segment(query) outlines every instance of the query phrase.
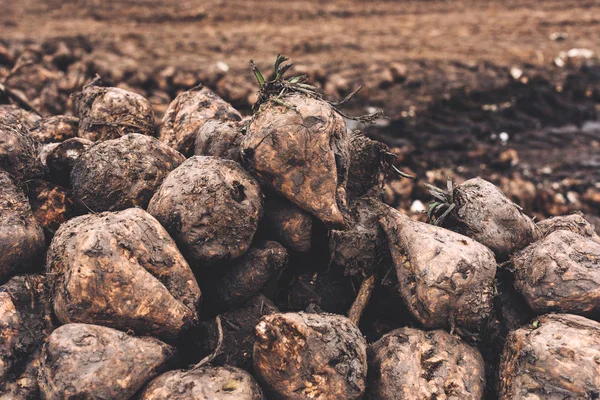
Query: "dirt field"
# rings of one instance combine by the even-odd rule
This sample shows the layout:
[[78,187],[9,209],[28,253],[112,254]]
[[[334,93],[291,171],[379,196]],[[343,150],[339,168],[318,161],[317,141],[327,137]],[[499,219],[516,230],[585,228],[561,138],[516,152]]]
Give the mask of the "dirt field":
[[[600,207],[600,132],[599,118],[600,90],[600,66],[595,55],[600,53],[600,1],[585,0],[453,1],[238,1],[197,0],[184,2],[71,0],[4,1],[0,21],[4,46],[2,77],[27,45],[38,44],[45,53],[55,52],[62,41],[72,53],[58,69],[67,77],[78,68],[80,82],[98,73],[108,82],[137,90],[150,98],[159,117],[175,94],[202,81],[246,113],[254,98],[255,86],[247,64],[251,58],[267,70],[278,52],[292,57],[299,72],[308,73],[333,97],[342,97],[359,84],[365,87],[348,111],[357,115],[372,107],[383,109],[391,119],[365,129],[368,134],[388,142],[404,155],[404,164],[422,180],[441,181],[448,175],[463,178],[482,175],[498,183],[528,210],[541,217],[580,209],[596,216]],[[409,187],[390,187],[390,199],[407,208],[414,199],[427,199],[419,184]],[[40,105],[48,113],[69,112],[68,95]],[[590,59],[564,56],[555,62],[560,53],[577,48],[590,50],[595,54]]]

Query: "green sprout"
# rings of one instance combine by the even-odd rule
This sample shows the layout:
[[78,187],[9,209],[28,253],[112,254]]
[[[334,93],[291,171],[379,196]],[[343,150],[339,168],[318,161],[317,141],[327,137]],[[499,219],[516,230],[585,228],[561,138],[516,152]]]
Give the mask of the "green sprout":
[[431,223],[438,226],[442,224],[447,217],[456,207],[454,200],[453,189],[453,183],[451,178],[448,178],[447,183],[447,189],[444,190],[432,185],[426,183],[425,185],[429,190],[429,192],[435,199],[430,203],[428,213],[428,218]]
[[252,108],[256,111],[263,104],[270,102],[284,106],[294,111],[297,111],[294,106],[286,103],[283,99],[285,95],[293,93],[301,93],[311,98],[325,101],[331,105],[336,112],[345,118],[358,121],[365,123],[371,123],[380,118],[385,118],[384,114],[380,111],[369,115],[354,117],[345,114],[339,108],[355,96],[362,89],[361,85],[339,102],[335,102],[324,100],[324,92],[318,87],[307,83],[309,78],[305,75],[300,75],[292,77],[288,79],[284,77],[287,71],[293,66],[288,57],[278,54],[275,61],[273,74],[271,78],[267,80],[252,60],[250,60],[251,69],[258,83],[259,88],[258,99]]

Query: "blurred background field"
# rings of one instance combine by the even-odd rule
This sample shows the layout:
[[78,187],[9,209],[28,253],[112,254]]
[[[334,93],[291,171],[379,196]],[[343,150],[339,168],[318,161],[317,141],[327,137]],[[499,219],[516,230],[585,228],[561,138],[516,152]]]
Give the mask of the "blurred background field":
[[295,72],[308,74],[332,98],[341,98],[361,84],[364,90],[348,105],[348,113],[361,114],[382,108],[389,118],[362,129],[369,135],[390,144],[400,156],[404,168],[418,175],[417,181],[391,181],[386,188],[387,202],[417,213],[429,199],[423,182],[442,184],[449,175],[458,181],[480,175],[494,182],[528,212],[541,218],[582,209],[600,230],[600,68],[600,2],[591,0],[423,1],[215,1],[165,1],[1,0],[3,12],[0,16],[0,79],[5,78],[18,62],[24,65],[4,83],[23,94],[44,114],[71,113],[70,95],[97,73],[105,82],[141,93],[151,99],[158,121],[171,100],[179,93],[203,82],[244,113],[249,113],[257,90],[247,62],[252,58],[263,69],[269,69],[277,53],[285,54],[295,62]]

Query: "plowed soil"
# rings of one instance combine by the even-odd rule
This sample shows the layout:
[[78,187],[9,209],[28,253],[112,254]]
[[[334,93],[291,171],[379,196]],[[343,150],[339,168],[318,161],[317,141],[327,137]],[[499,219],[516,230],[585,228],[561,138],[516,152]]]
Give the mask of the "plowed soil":
[[[481,175],[494,181],[530,212],[542,217],[580,209],[589,214],[593,223],[600,209],[600,68],[600,0],[421,1],[305,1],[192,0],[183,2],[147,0],[26,0],[16,1],[0,0],[2,11],[0,15],[0,77],[5,76],[26,48],[35,48],[43,58],[52,54],[53,74],[47,81],[64,79],[73,85],[63,85],[56,96],[45,95],[44,88],[28,89],[34,76],[14,76],[5,83],[22,91],[46,113],[70,113],[68,90],[98,73],[106,82],[135,90],[150,98],[159,117],[175,94],[202,81],[246,113],[255,97],[255,85],[247,64],[250,58],[267,70],[278,52],[290,56],[296,64],[296,71],[309,74],[333,98],[342,97],[360,84],[365,88],[349,106],[349,113],[362,114],[373,108],[382,108],[391,119],[363,129],[370,135],[397,147],[404,166],[420,177],[415,184],[396,183],[388,187],[388,200],[408,208],[415,199],[427,200],[421,181],[442,182],[448,174],[458,180]],[[559,55],[574,48],[592,51],[590,58]],[[57,61],[56,54],[62,50],[66,55]]]

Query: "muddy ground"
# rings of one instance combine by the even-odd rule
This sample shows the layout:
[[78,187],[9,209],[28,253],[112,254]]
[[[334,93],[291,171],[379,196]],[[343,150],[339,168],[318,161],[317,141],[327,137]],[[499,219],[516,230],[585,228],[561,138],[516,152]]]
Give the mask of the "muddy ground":
[[418,175],[416,183],[394,182],[387,187],[388,201],[408,209],[416,199],[427,200],[422,181],[442,183],[449,174],[457,180],[481,175],[497,183],[527,210],[540,218],[582,209],[600,229],[600,98],[600,1],[585,0],[427,1],[291,1],[199,0],[176,2],[149,0],[113,1],[87,0],[0,0],[0,80],[8,74],[20,57],[34,62],[7,79],[5,84],[24,93],[44,114],[71,113],[69,94],[98,72],[106,82],[140,92],[152,101],[158,118],[175,95],[202,81],[247,114],[254,99],[256,87],[247,64],[251,58],[266,70],[278,52],[293,57],[298,72],[309,74],[333,98],[343,97],[359,84],[365,88],[349,106],[348,113],[361,114],[374,108],[384,110],[390,119],[365,128],[366,133],[396,147],[404,167]]

